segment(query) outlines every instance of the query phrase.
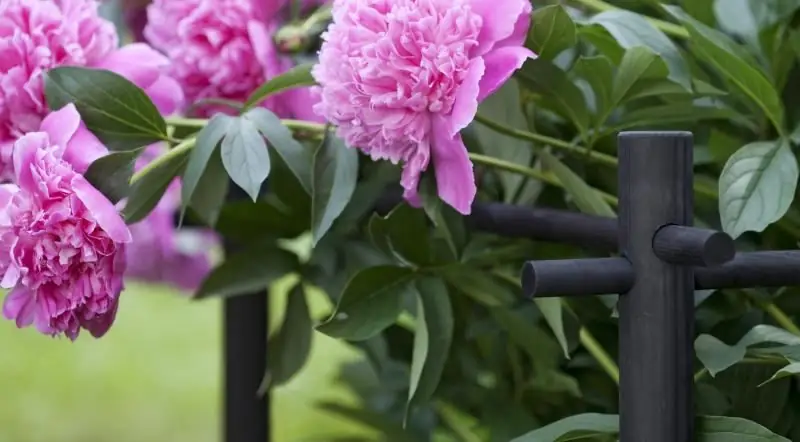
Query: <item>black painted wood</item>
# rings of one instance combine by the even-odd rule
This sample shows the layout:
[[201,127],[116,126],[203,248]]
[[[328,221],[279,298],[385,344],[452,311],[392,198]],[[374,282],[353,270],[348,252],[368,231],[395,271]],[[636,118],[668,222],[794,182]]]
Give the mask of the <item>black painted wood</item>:
[[666,225],[659,228],[653,238],[652,246],[655,254],[661,259],[672,264],[710,267],[720,265],[733,260],[735,253],[735,245],[733,239],[724,232],[687,226],[671,225]]
[[522,287],[523,295],[527,297],[574,296],[626,293],[632,286],[634,281],[633,267],[626,258],[610,258],[578,259],[547,260],[529,261],[524,264],[522,272]]
[[793,250],[785,251],[769,251],[737,253],[732,261],[715,268],[695,268],[695,276],[696,288],[703,289],[758,287],[800,286],[800,251]]
[[630,261],[636,274],[633,287],[619,299],[620,342],[620,442],[689,442],[693,440],[693,413],[692,381],[694,313],[693,294],[694,289],[693,268],[663,262],[653,251],[652,240],[656,231],[665,224],[690,224],[692,220],[692,134],[687,132],[628,132],[619,134],[619,236],[620,250]]

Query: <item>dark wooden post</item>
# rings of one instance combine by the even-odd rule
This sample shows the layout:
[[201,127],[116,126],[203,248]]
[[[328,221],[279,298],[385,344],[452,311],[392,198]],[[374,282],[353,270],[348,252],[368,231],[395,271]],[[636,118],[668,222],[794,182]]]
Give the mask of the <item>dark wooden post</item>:
[[[270,426],[270,396],[268,390],[263,396],[258,394],[267,366],[268,311],[268,298],[266,290],[223,300],[223,398],[224,412],[222,421],[224,442],[267,442],[271,441]],[[231,182],[229,200],[239,200],[247,197],[239,187]],[[240,246],[227,240],[224,245],[226,255],[235,252]]]
[[688,442],[693,440],[693,380],[694,276],[692,267],[668,263],[657,256],[654,250],[654,237],[660,228],[670,224],[691,225],[693,217],[692,134],[687,132],[632,132],[619,134],[619,237],[620,251],[631,263],[635,276],[633,286],[619,300],[620,380],[620,442]]

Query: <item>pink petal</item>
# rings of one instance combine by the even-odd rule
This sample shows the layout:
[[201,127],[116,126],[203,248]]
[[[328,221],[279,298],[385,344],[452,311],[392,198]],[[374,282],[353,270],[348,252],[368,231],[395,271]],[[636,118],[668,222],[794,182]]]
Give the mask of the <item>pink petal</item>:
[[41,132],[32,132],[24,135],[14,144],[13,155],[14,170],[16,175],[16,181],[20,188],[33,193],[38,192],[38,186],[32,175],[31,167],[38,149],[43,149],[49,146],[48,134]]
[[104,144],[98,139],[82,124],[75,132],[71,139],[68,142],[64,151],[62,158],[72,166],[75,171],[82,174],[88,169],[89,165],[97,159],[108,154],[108,150]]
[[505,40],[520,32],[516,27],[522,15],[530,15],[531,8],[529,0],[471,0],[472,10],[483,18],[483,24],[478,39],[478,45],[472,52],[471,56],[479,56],[484,54],[495,47],[497,43]]
[[459,133],[454,136],[449,136],[447,124],[437,118],[432,124],[432,154],[439,197],[446,203],[463,215],[471,214],[471,206],[477,192],[473,171],[473,166],[468,156],[468,152]]
[[518,18],[511,35],[507,38],[496,43],[495,48],[507,46],[524,46],[532,18],[531,16],[532,6],[529,2],[525,2],[524,8],[522,13]]
[[0,184],[0,227],[7,227],[11,225],[11,221],[8,210],[14,195],[20,190],[15,184]]
[[10,292],[6,297],[3,304],[3,316],[7,319],[15,321],[18,328],[22,328],[30,325],[34,322],[36,308],[35,297],[33,293],[23,286],[19,286]]
[[183,107],[185,98],[180,84],[172,78],[163,74],[153,83],[144,90],[160,112],[165,115],[173,114]]
[[81,117],[74,104],[70,103],[58,110],[50,113],[44,118],[40,126],[40,130],[47,133],[51,143],[58,146],[62,149],[65,149],[69,141],[81,125]]
[[451,137],[467,126],[474,118],[477,112],[478,106],[480,90],[479,85],[484,74],[485,67],[483,59],[479,57],[470,61],[466,75],[456,94],[453,108],[449,117],[448,115],[449,125],[448,132]]
[[427,169],[430,158],[430,145],[426,142],[420,144],[410,160],[405,163],[401,176],[401,184],[404,189],[404,198],[412,207],[421,207],[421,202],[418,192],[418,188],[422,173]]
[[156,51],[148,45],[143,43],[134,43],[122,47],[110,54],[94,67],[112,71],[126,78],[141,88],[147,88],[157,80],[161,74],[161,69],[169,65],[169,60],[163,55]]
[[522,66],[527,59],[537,57],[534,53],[528,49],[523,47],[515,47],[509,46],[494,50],[483,56],[486,67],[485,73],[480,81],[480,92],[477,99],[480,102],[493,93],[508,80],[513,73]]
[[119,304],[118,299],[114,301],[113,305],[108,312],[97,316],[89,320],[82,321],[82,326],[89,331],[92,336],[96,338],[100,338],[106,334],[115,320]]
[[72,186],[76,195],[85,206],[101,228],[105,231],[112,240],[119,243],[126,243],[131,241],[131,234],[127,226],[111,202],[80,175],[76,175],[72,180]]

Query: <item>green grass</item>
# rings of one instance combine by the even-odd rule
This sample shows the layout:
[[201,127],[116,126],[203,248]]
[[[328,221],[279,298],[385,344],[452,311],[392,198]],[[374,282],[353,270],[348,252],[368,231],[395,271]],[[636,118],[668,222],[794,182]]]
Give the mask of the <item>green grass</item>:
[[[18,330],[11,321],[0,321],[0,440],[4,442],[205,442],[220,441],[220,301],[192,302],[176,293],[162,288],[131,284],[124,294],[116,324],[105,338],[96,341],[87,335],[72,344],[67,339],[53,339],[40,335],[31,329]],[[275,442],[292,442],[334,435],[371,434],[366,431],[314,410],[313,403],[322,398],[352,404],[356,400],[342,387],[334,386],[332,380],[341,362],[358,357],[350,348],[323,335],[316,334],[310,363],[289,383],[275,391],[273,401]],[[285,290],[274,290],[273,302],[277,308],[285,303]],[[328,307],[317,292],[311,305],[318,312]]]

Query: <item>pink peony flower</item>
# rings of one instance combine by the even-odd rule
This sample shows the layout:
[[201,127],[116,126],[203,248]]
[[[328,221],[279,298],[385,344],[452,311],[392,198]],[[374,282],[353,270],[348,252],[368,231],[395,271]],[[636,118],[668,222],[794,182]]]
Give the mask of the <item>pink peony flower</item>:
[[90,134],[84,133],[75,107],[69,106],[51,114],[44,120],[40,131],[25,134],[16,141],[13,151],[15,184],[0,185],[0,261],[1,287],[12,289],[3,303],[3,317],[14,320],[19,328],[34,324],[41,333],[53,336],[63,334],[73,341],[77,338],[82,327],[96,337],[104,336],[114,321],[123,284],[122,277],[125,267],[125,244],[131,241],[131,234],[113,205],[82,176],[66,159],[83,158],[84,144]]
[[530,23],[531,6],[529,0],[335,0],[333,4],[333,23],[323,37],[320,59],[312,74],[320,85],[321,101],[314,109],[338,127],[338,133],[349,144],[359,148],[374,159],[387,159],[395,163],[404,162],[401,183],[405,190],[405,198],[415,205],[420,204],[417,190],[421,175],[432,159],[440,198],[463,214],[470,213],[476,190],[471,160],[458,132],[474,119],[478,104],[507,80],[533,53],[522,46]]
[[50,68],[68,65],[108,69],[124,76],[145,90],[163,113],[172,113],[182,105],[182,93],[176,82],[164,74],[169,60],[143,43],[118,48],[118,39],[113,23],[100,17],[97,10],[98,5],[95,0],[1,0],[0,5],[0,180],[13,178],[13,172],[9,169],[12,143],[23,134],[37,130],[43,118],[49,112],[43,92],[43,74]]
[[[176,229],[175,216],[180,206],[180,181],[177,179],[170,184],[167,191],[153,211],[144,220],[130,226],[133,240],[127,247],[127,269],[126,276],[150,282],[161,282],[170,284],[180,289],[191,291],[195,291],[211,269],[210,250],[218,245],[218,238],[211,229]],[[159,143],[149,147],[137,162],[137,169],[143,167],[165,150]]]
[[[178,80],[189,103],[209,98],[220,98],[243,101],[266,80],[292,67],[292,60],[277,53],[271,35],[279,23],[279,12],[288,4],[288,0],[271,1],[253,0],[155,0],[148,8],[148,22],[144,30],[144,35],[148,42],[166,54],[171,62],[171,75]],[[283,116],[319,119],[311,110],[311,99],[307,89],[296,89],[270,98],[263,104]],[[220,109],[204,108],[206,115]]]

